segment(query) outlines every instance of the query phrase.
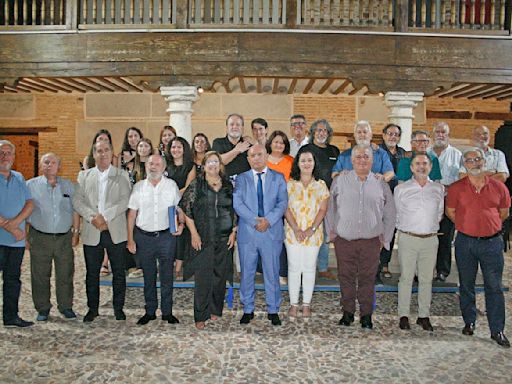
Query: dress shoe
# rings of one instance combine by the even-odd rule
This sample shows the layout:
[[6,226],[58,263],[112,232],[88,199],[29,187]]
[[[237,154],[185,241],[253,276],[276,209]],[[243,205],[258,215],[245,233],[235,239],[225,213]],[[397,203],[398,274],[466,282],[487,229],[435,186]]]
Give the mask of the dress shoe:
[[117,310],[114,310],[115,318],[117,320],[126,320],[126,316],[123,310],[121,309]]
[[83,321],[84,323],[91,322],[99,315],[97,311],[89,310],[85,316],[84,315]]
[[250,313],[244,313],[241,319],[240,320],[240,324],[249,324],[250,322],[254,317],[254,313],[252,312]]
[[65,309],[59,312],[64,316],[64,318],[67,320],[76,320],[77,318],[77,317],[74,311],[70,308],[69,309]]
[[4,321],[4,327],[16,327],[23,328],[28,327],[34,325],[34,323],[30,321],[26,321],[20,318],[21,317],[16,317],[15,319]]
[[506,337],[503,332],[497,332],[491,334],[491,338],[499,345],[505,348],[510,348],[510,343],[508,339]]
[[169,315],[162,315],[162,319],[163,321],[167,321],[170,324],[178,324],[179,322],[179,321],[176,317],[171,314],[167,314]]
[[343,316],[339,321],[339,325],[348,326],[350,326],[354,321],[354,314],[344,311]]
[[365,315],[360,318],[361,327],[364,329],[371,329],[373,328],[372,317],[371,315]]
[[267,317],[271,322],[273,326],[279,326],[282,324],[278,314],[276,313],[270,314],[270,312],[267,316]]
[[446,282],[447,276],[446,274],[442,273],[438,273],[435,279],[435,281],[442,282]]
[[38,312],[38,314],[36,318],[37,321],[43,322],[48,320],[49,314],[50,311],[48,310],[46,311],[42,311]]
[[475,323],[467,323],[469,324],[465,324],[464,328],[462,329],[462,333],[463,335],[472,336],[474,333],[475,327]]
[[137,325],[145,325],[151,321],[156,319],[156,315],[150,315],[146,313],[137,321]]
[[430,332],[434,331],[434,329],[430,322],[429,317],[424,317],[426,318],[419,318],[417,319],[416,324],[422,326],[423,330],[430,331]]
[[408,317],[406,316],[402,316],[401,318],[400,316],[399,327],[400,329],[405,330],[409,330],[411,329]]

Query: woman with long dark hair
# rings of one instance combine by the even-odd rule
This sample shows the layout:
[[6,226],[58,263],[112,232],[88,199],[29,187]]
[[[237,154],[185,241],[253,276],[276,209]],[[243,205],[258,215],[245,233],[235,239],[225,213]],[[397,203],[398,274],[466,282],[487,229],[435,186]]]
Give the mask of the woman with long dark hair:
[[170,140],[176,137],[177,135],[175,128],[169,125],[165,125],[160,132],[160,136],[158,148],[159,154],[165,157],[166,155],[166,149],[168,144]]
[[192,143],[192,155],[193,161],[195,165],[197,176],[202,170],[202,161],[206,153],[211,150],[211,147],[208,139],[206,135],[202,133],[197,133],[194,137]]
[[126,171],[131,172],[133,168],[136,153],[137,145],[143,137],[143,135],[139,128],[133,127],[129,127],[125,132],[121,152],[119,155],[119,166]]

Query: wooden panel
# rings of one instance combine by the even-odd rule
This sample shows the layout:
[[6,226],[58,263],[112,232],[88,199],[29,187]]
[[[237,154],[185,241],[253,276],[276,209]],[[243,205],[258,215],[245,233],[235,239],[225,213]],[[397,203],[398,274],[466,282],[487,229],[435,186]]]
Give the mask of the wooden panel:
[[472,117],[472,113],[468,111],[443,111],[431,110],[427,110],[426,113],[427,118],[434,119],[471,119]]
[[508,120],[512,120],[512,113],[507,113],[487,112],[475,112],[475,119],[488,120],[504,120],[502,121]]
[[154,0],[153,3],[152,16],[151,18],[152,24],[160,24],[160,17],[159,13],[160,11],[159,6],[160,1],[156,1]]

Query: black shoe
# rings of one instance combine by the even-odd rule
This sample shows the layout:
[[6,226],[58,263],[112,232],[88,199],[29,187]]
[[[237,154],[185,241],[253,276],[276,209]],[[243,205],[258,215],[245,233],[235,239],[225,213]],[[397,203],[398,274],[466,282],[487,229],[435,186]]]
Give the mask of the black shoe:
[[178,324],[179,322],[179,321],[176,317],[171,314],[167,315],[162,315],[162,319],[163,321],[167,321],[170,324]]
[[464,328],[462,330],[462,334],[464,335],[471,336],[474,334],[475,324],[476,323],[467,323],[469,324],[465,324]]
[[150,315],[146,313],[137,321],[137,325],[145,325],[151,321],[156,319],[156,315]]
[[372,317],[371,315],[365,315],[360,318],[361,327],[364,329],[371,329],[373,328]]
[[254,313],[252,312],[250,313],[244,313],[241,319],[240,320],[240,324],[249,324],[250,322],[254,317]]
[[406,316],[402,316],[401,318],[400,316],[399,327],[400,329],[405,330],[409,330],[411,329],[408,317]]
[[499,332],[491,334],[491,339],[492,339],[499,345],[505,348],[510,348],[510,343],[508,339],[506,337],[503,332]]
[[16,327],[23,328],[32,326],[35,323],[28,321],[26,321],[18,317],[15,318],[15,319],[7,321],[4,321],[4,327]]
[[380,286],[384,285],[384,284],[381,278],[380,274],[378,274],[375,279],[375,285]]
[[354,314],[344,311],[343,316],[339,321],[339,325],[350,326],[354,321]]
[[84,315],[83,321],[84,323],[91,322],[97,317],[99,316],[98,311],[89,310],[85,316]]
[[430,332],[434,331],[434,329],[430,322],[429,317],[424,317],[426,318],[418,318],[416,322],[418,325],[422,326],[423,330],[430,331]]
[[117,320],[126,320],[126,316],[123,310],[121,309],[119,310],[114,310],[115,318]]
[[268,314],[267,317],[270,321],[271,320],[272,325],[276,326],[280,326],[282,324],[278,314],[276,313],[272,313],[274,314]]
[[442,282],[446,282],[447,276],[446,274],[442,273],[438,273],[435,279],[435,281]]

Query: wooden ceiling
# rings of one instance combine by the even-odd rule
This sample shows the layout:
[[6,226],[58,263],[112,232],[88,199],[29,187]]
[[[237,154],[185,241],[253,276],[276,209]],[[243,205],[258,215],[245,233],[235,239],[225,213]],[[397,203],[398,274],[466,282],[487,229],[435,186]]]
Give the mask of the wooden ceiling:
[[[221,93],[268,94],[283,94],[348,95],[360,96],[367,95],[375,95],[365,86],[357,88],[348,78],[303,78],[269,77],[246,77],[240,76],[231,78],[228,82],[214,82],[206,92]],[[0,84],[0,93],[80,93],[103,92],[138,92],[155,93],[159,90],[152,87],[145,81],[124,76],[113,76],[103,77],[95,76],[93,77],[22,77],[12,85]],[[435,96],[443,98],[447,97],[475,99],[487,99],[494,98],[498,100],[512,99],[512,85],[497,84],[455,83],[447,89],[440,87],[434,92]]]

